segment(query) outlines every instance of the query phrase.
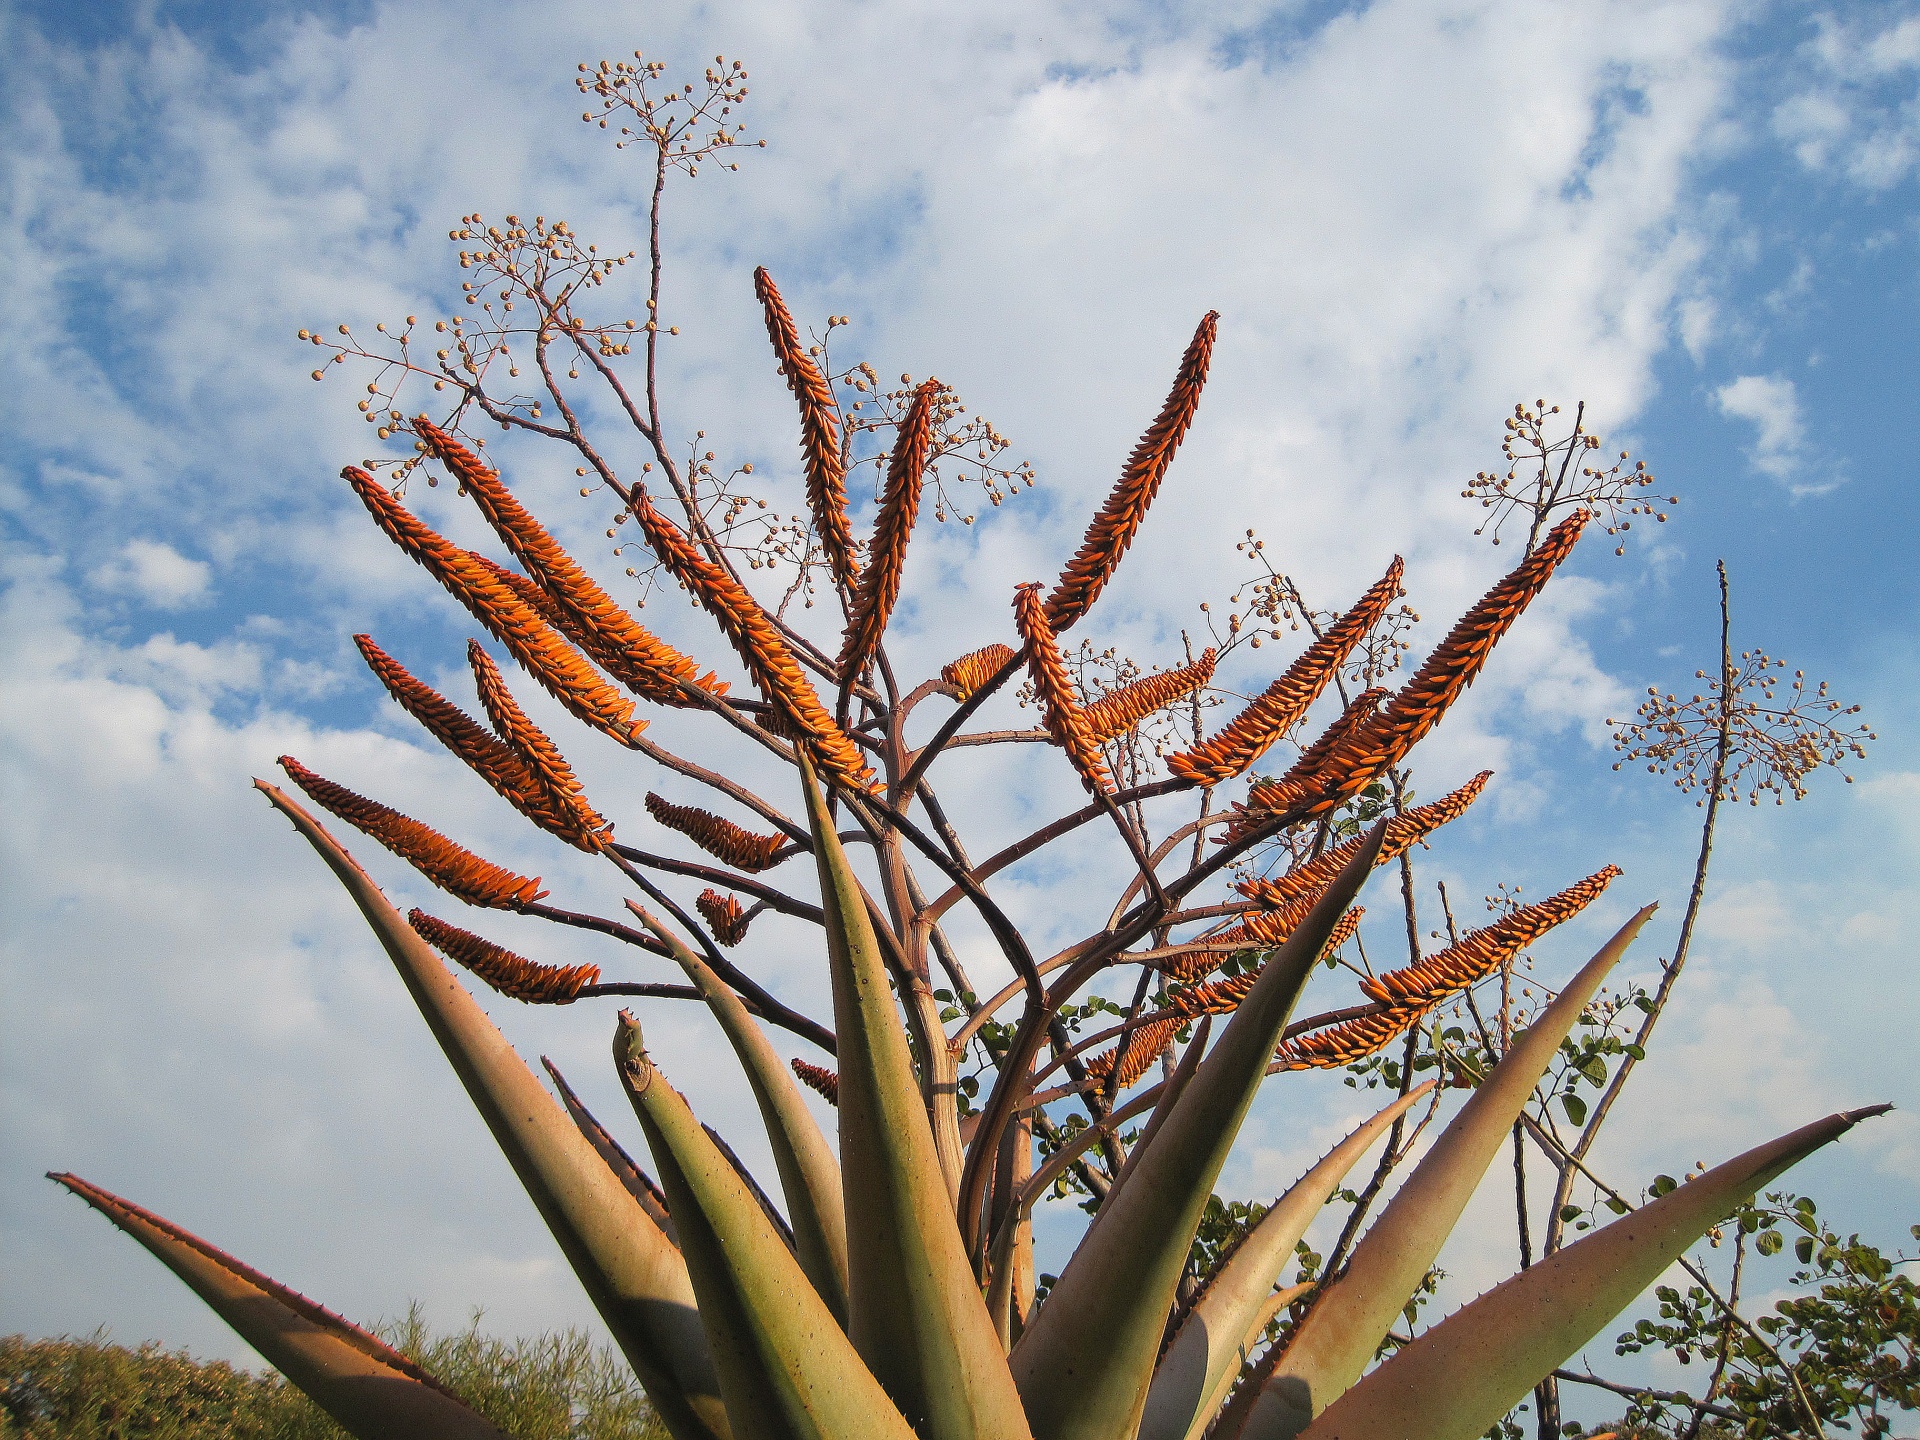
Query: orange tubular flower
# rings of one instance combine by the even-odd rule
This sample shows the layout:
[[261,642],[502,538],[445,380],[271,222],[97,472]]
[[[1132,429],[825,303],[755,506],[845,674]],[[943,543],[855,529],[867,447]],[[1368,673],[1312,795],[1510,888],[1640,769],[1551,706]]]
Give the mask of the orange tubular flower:
[[763,835],[751,832],[704,809],[673,804],[651,791],[646,798],[647,809],[658,823],[687,836],[709,853],[736,869],[750,873],[766,869],[786,842],[781,834]]
[[394,699],[444,745],[473,769],[497,792],[542,828],[558,832],[565,827],[540,781],[513,750],[387,655],[367,634],[353,637],[364,659]]
[[764,266],[754,271],[755,291],[763,306],[766,325],[782,374],[800,407],[808,506],[836,582],[850,583],[858,569],[847,511],[847,499],[836,409],[830,387],[802,343],[799,332],[778,290]]
[[953,692],[954,699],[964,702],[1015,657],[1015,651],[1003,644],[995,643],[969,653],[944,666],[941,671],[942,682]]
[[1219,733],[1186,752],[1168,757],[1168,767],[1175,776],[1208,786],[1243,774],[1275,742],[1302,717],[1331,681],[1350,652],[1363,640],[1401,592],[1402,561],[1396,556],[1383,577],[1363,595],[1360,601],[1313,644],[1276,680]]
[[1163,1019],[1155,1018],[1141,1025],[1113,1047],[1091,1058],[1086,1064],[1086,1072],[1091,1079],[1104,1082],[1112,1069],[1114,1060],[1122,1043],[1127,1047],[1116,1089],[1124,1089],[1136,1083],[1157,1060],[1182,1023],[1179,1019]]
[[729,948],[736,946],[745,938],[749,921],[737,897],[708,888],[696,898],[696,907],[709,926],[716,940]]
[[[1291,908],[1285,913],[1273,912],[1250,916],[1242,923],[1201,938],[1196,944],[1220,949],[1200,949],[1172,959],[1160,967],[1169,977],[1182,982],[1196,981],[1216,969],[1234,946],[1263,946],[1269,948],[1283,942],[1304,915],[1304,909],[1296,914]],[[1334,952],[1354,934],[1365,911],[1363,907],[1354,907],[1344,914],[1329,934],[1322,954]]]
[[[1364,836],[1332,848],[1318,858],[1279,877],[1243,880],[1236,885],[1241,894],[1277,911],[1304,901],[1310,905],[1362,846]],[[1376,865],[1386,864],[1431,833],[1465,813],[1482,792],[1494,773],[1484,770],[1455,791],[1425,805],[1415,807],[1390,820]]]
[[919,386],[894,441],[883,498],[868,553],[868,566],[859,577],[838,666],[845,683],[851,683],[879,644],[900,590],[905,554],[916,518],[930,443],[933,400],[940,386],[930,379]]
[[488,862],[435,830],[407,816],[357,794],[311,771],[289,754],[278,759],[283,770],[316,804],[364,832],[420,871],[432,883],[465,902],[483,908],[515,909],[533,903],[548,892],[539,889],[539,878],[527,878]]
[[705,557],[673,521],[659,512],[643,492],[635,491],[630,508],[649,543],[667,570],[721,625],[763,695],[793,729],[823,775],[850,789],[869,790],[875,779],[856,746],[834,722],[787,645],[756,599],[732,576]]
[[1033,685],[1045,708],[1045,724],[1054,743],[1062,746],[1090,792],[1111,792],[1111,781],[1100,752],[1099,744],[1087,724],[1069,681],[1036,582],[1016,589],[1015,606],[1016,624],[1023,639]]
[[579,719],[625,744],[637,727],[631,718],[635,704],[608,685],[573,647],[488,566],[426,526],[365,471],[349,465],[342,472],[385,533],[466,606],[476,619],[501,641],[534,678]]
[[1280,1058],[1296,1069],[1346,1064],[1379,1048],[1444,1001],[1499,970],[1524,948],[1589,905],[1622,871],[1612,864],[1548,900],[1520,908],[1495,924],[1470,933],[1452,946],[1415,964],[1361,981],[1360,989],[1386,1010],[1304,1036],[1280,1049]]
[[1356,793],[1399,760],[1437,724],[1443,713],[1477,676],[1494,647],[1572,550],[1592,513],[1582,507],[1554,528],[1527,559],[1493,587],[1462,619],[1376,718],[1335,749],[1323,768],[1328,780],[1314,813],[1329,809]]
[[1186,667],[1153,675],[1108,694],[1083,709],[1086,722],[1096,741],[1102,743],[1132,729],[1145,717],[1165,708],[1207,684],[1214,672],[1216,651],[1210,646],[1199,659]]
[[1230,805],[1231,820],[1214,843],[1224,845],[1240,843],[1251,829],[1319,795],[1319,775],[1328,755],[1374,716],[1389,692],[1382,688],[1370,688],[1351,700],[1341,714],[1300,756],[1281,778],[1256,784],[1250,789],[1247,803]]
[[839,1078],[837,1072],[829,1068],[809,1063],[794,1056],[789,1063],[794,1073],[800,1080],[821,1095],[831,1104],[837,1106],[839,1102]]
[[601,972],[597,965],[554,966],[535,963],[482,937],[444,922],[416,907],[407,914],[412,928],[424,939],[500,993],[530,1004],[570,1004],[584,987],[597,983]]
[[681,706],[692,704],[679,686],[682,681],[719,695],[727,688],[710,673],[700,678],[697,664],[644,629],[593,580],[511,494],[498,475],[461,443],[422,416],[414,420],[415,431],[452,474],[533,579],[532,587],[549,601],[544,606],[527,594],[527,585],[513,583],[521,578],[483,561],[505,582],[637,694],[659,703]]
[[481,703],[498,733],[522,763],[548,801],[548,807],[559,822],[551,831],[574,846],[591,853],[601,850],[611,839],[612,825],[592,809],[567,761],[551,740],[518,706],[498,669],[477,642],[469,640],[468,655]]
[[1090,524],[1081,545],[1046,602],[1047,619],[1056,632],[1064,632],[1088,611],[1111,577],[1136,534],[1178,447],[1192,422],[1206,376],[1218,321],[1218,312],[1209,312],[1201,321],[1181,361],[1176,379],[1159,415],[1135,447],[1105,504]]

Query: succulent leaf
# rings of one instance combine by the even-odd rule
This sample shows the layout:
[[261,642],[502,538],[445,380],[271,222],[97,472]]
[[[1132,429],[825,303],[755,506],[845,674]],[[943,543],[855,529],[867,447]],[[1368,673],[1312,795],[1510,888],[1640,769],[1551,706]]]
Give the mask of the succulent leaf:
[[643,914],[644,923],[663,942],[705,1000],[734,1049],[751,1086],[768,1133],[801,1267],[843,1329],[847,1320],[847,1237],[841,1173],[832,1149],[801,1096],[793,1074],[735,993],[669,929]]
[[846,1224],[859,1241],[849,1252],[850,1332],[854,1345],[923,1440],[1022,1440],[1031,1433],[1002,1348],[968,1262],[871,918],[812,769],[803,755],[799,764],[821,888],[838,1043],[838,1109]]
[[1341,1397],[1304,1431],[1302,1440],[1382,1440],[1416,1433],[1428,1440],[1470,1440],[1484,1433],[1544,1377],[1599,1333],[1694,1242],[1777,1175],[1865,1119],[1892,1108],[1884,1105],[1831,1115],[1736,1157],[1558,1251],[1497,1286],[1415,1339]]
[[1393,1121],[1431,1092],[1436,1082],[1429,1080],[1398,1099],[1356,1129],[1275,1202],[1210,1282],[1179,1329],[1155,1371],[1141,1428],[1140,1440],[1196,1440],[1222,1405],[1245,1357],[1248,1330],[1265,1327],[1263,1317],[1281,1271],[1307,1229],[1345,1175]]
[[663,1193],[650,1175],[640,1167],[588,1109],[548,1057],[542,1056],[541,1062],[555,1086],[568,1113],[583,1136],[602,1157],[622,1184],[676,1246],[679,1240]]
[[676,1440],[726,1440],[731,1435],[686,1267],[680,1253],[558,1107],[469,993],[382,894],[371,878],[314,818],[274,786],[255,781],[332,868],[382,943],[429,1027]]
[[1130,1440],[1139,1426],[1171,1302],[1205,1206],[1290,1015],[1327,938],[1370,871],[1386,832],[1381,822],[1283,947],[1275,953],[1173,1106],[1124,1186],[1111,1195],[1010,1357],[1037,1440]]
[[507,1440],[502,1432],[419,1366],[363,1330],[163,1218],[71,1174],[52,1173],[47,1176],[87,1202],[155,1255],[268,1361],[358,1440]]
[[679,1094],[657,1071],[645,1051],[639,1026],[623,1011],[614,1041],[615,1061],[651,1149],[680,1228],[684,1252],[735,1434],[770,1440],[911,1440],[912,1431],[854,1349],[762,1207],[762,1202]]
[[1297,1329],[1248,1420],[1244,1435],[1250,1440],[1286,1440],[1304,1430],[1311,1418],[1358,1380],[1390,1326],[1420,1284],[1565,1037],[1656,907],[1648,905],[1627,922],[1567,985],[1530,1028],[1515,1038],[1510,1048],[1438,1138],[1355,1249],[1344,1274],[1328,1288]]

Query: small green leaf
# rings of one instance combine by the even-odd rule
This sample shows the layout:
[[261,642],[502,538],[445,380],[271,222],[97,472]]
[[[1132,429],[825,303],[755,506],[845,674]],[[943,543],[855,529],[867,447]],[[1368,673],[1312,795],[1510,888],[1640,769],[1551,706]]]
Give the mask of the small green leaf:
[[1795,1254],[1800,1263],[1807,1264],[1811,1262],[1814,1251],[1814,1240],[1809,1237],[1802,1237],[1795,1242]]
[[1757,1251],[1764,1256],[1771,1256],[1779,1253],[1784,1245],[1784,1238],[1778,1231],[1770,1230],[1759,1233],[1755,1243]]
[[1588,1111],[1586,1102],[1575,1093],[1569,1092],[1562,1097],[1562,1105],[1570,1123],[1577,1127],[1584,1125]]

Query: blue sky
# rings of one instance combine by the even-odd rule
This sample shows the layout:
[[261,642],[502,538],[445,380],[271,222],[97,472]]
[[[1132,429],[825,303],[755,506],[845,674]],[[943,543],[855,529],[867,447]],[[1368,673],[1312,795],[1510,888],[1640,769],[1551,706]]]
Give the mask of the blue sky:
[[[804,324],[847,313],[846,356],[950,380],[1039,468],[1042,487],[976,525],[921,537],[900,649],[922,671],[1003,633],[1013,584],[1054,573],[1157,400],[1198,315],[1224,317],[1203,417],[1101,617],[1103,639],[1152,660],[1231,587],[1239,530],[1254,524],[1314,598],[1341,604],[1404,553],[1421,649],[1503,568],[1459,488],[1498,459],[1500,424],[1516,399],[1586,400],[1600,432],[1644,459],[1682,504],[1620,559],[1591,539],[1420,761],[1434,793],[1488,763],[1496,788],[1426,862],[1460,894],[1557,888],[1611,860],[1628,872],[1547,968],[1650,897],[1666,905],[1646,954],[1668,953],[1689,874],[1698,812],[1654,777],[1613,772],[1604,718],[1712,663],[1715,559],[1734,576],[1737,646],[1761,645],[1861,704],[1881,738],[1849,787],[1823,774],[1804,803],[1729,816],[1692,972],[1608,1158],[1637,1184],[1845,1105],[1892,1098],[1905,1108],[1803,1172],[1843,1225],[1893,1240],[1920,1216],[1913,933],[1920,920],[1913,434],[1920,431],[1920,12],[1910,5],[1380,3],[1273,7],[1247,2],[1188,6],[658,6],[643,29],[612,6],[1,6],[7,421],[0,462],[6,593],[4,1012],[0,1012],[0,1331],[91,1331],[242,1353],[182,1289],[38,1177],[67,1167],[167,1214],[352,1316],[373,1319],[418,1298],[447,1323],[479,1303],[504,1330],[583,1321],[587,1310],[344,903],[246,787],[283,749],[587,897],[601,880],[539,844],[393,715],[346,642],[368,628],[428,674],[452,675],[465,620],[370,528],[335,472],[369,452],[347,377],[316,386],[295,329],[449,313],[458,300],[448,230],[466,210],[558,214],[607,246],[635,243],[642,173],[578,120],[574,63],[643,47],[691,74],[720,51],[752,68],[750,123],[770,148],[674,193],[668,218],[671,420],[794,491],[791,409],[766,357],[748,272],[768,263]],[[1310,1126],[1263,1110],[1230,1182],[1250,1195],[1291,1179],[1347,1113],[1337,1090]],[[1055,755],[967,773],[983,833],[1070,800],[1075,782]],[[1008,901],[1040,928],[1067,931],[1116,858],[1094,848],[1007,883]],[[596,1016],[503,1013],[524,1051],[547,1050],[607,1089]],[[613,564],[559,463],[526,451],[517,470],[580,553]],[[1448,1263],[1466,1294],[1500,1273],[1509,1240],[1496,1210]],[[818,997],[800,936],[770,932],[753,960],[792,998]],[[651,780],[589,753],[578,762],[627,825]],[[666,1015],[658,1045],[690,1070],[709,1039],[695,1016]],[[722,656],[696,615],[660,614],[663,629],[711,664]],[[751,1129],[741,1089],[717,1083],[710,1103],[730,1134]],[[1240,651],[1230,683],[1260,684],[1259,657]],[[381,881],[411,900],[422,885],[387,865]]]

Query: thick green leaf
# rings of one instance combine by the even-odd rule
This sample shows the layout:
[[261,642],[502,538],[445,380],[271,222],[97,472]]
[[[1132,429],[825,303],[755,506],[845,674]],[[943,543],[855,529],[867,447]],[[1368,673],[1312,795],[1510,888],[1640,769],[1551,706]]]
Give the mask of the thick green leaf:
[[1336,1401],[1303,1433],[1303,1440],[1394,1440],[1416,1433],[1425,1440],[1475,1440],[1629,1305],[1701,1236],[1788,1167],[1888,1105],[1832,1115],[1730,1160],[1535,1264],[1486,1293],[1407,1345]]
[[164,1263],[269,1362],[358,1440],[507,1440],[503,1433],[419,1366],[363,1330],[159,1216],[72,1175],[56,1173],[48,1176],[92,1205]]
[[1299,995],[1330,933],[1370,871],[1385,835],[1384,822],[1375,829],[1285,945],[1274,953],[1135,1164],[1127,1184],[1111,1195],[1009,1358],[1038,1440],[1131,1440],[1140,1422],[1171,1303],[1202,1213]]
[[553,1082],[568,1113],[583,1136],[603,1158],[628,1191],[677,1247],[677,1234],[663,1194],[650,1176],[635,1163],[620,1144],[591,1113],[548,1057],[542,1056],[541,1061]]
[[1424,1277],[1561,1044],[1605,978],[1656,908],[1649,905],[1633,917],[1582,969],[1529,1029],[1522,1033],[1429,1150],[1352,1253],[1346,1272],[1326,1290],[1296,1331],[1243,1431],[1247,1440],[1284,1440],[1299,1433],[1328,1403],[1355,1383]]
[[839,1068],[839,1133],[849,1252],[850,1335],[858,1351],[923,1440],[1021,1440],[1030,1432],[997,1335],[965,1254],[900,1018],[861,889],[844,853],[814,774],[803,757],[800,766],[819,877],[833,993]]
[[734,1432],[754,1440],[911,1440],[913,1431],[861,1359],[749,1187],[681,1096],[659,1073],[646,1054],[640,1028],[624,1011],[614,1042],[615,1061],[647,1138],[682,1235],[682,1243]]
[[847,1321],[847,1250],[845,1214],[840,1171],[832,1149],[803,1100],[791,1071],[734,991],[671,932],[643,911],[642,920],[665,944],[706,1001],[731,1044],[753,1089],[770,1141],[801,1268],[844,1329]]
[[679,1252],[547,1093],[471,995],[381,893],[370,877],[314,818],[275,787],[256,779],[256,785],[293,823],[335,872],[379,938],[449,1061],[639,1378],[675,1440],[725,1440],[730,1431],[685,1263]]
[[1246,1334],[1263,1311],[1295,1246],[1345,1175],[1392,1122],[1431,1092],[1436,1082],[1427,1081],[1379,1112],[1333,1149],[1275,1203],[1234,1250],[1192,1308],[1155,1370],[1140,1431],[1141,1440],[1197,1440],[1222,1405],[1245,1358]]

